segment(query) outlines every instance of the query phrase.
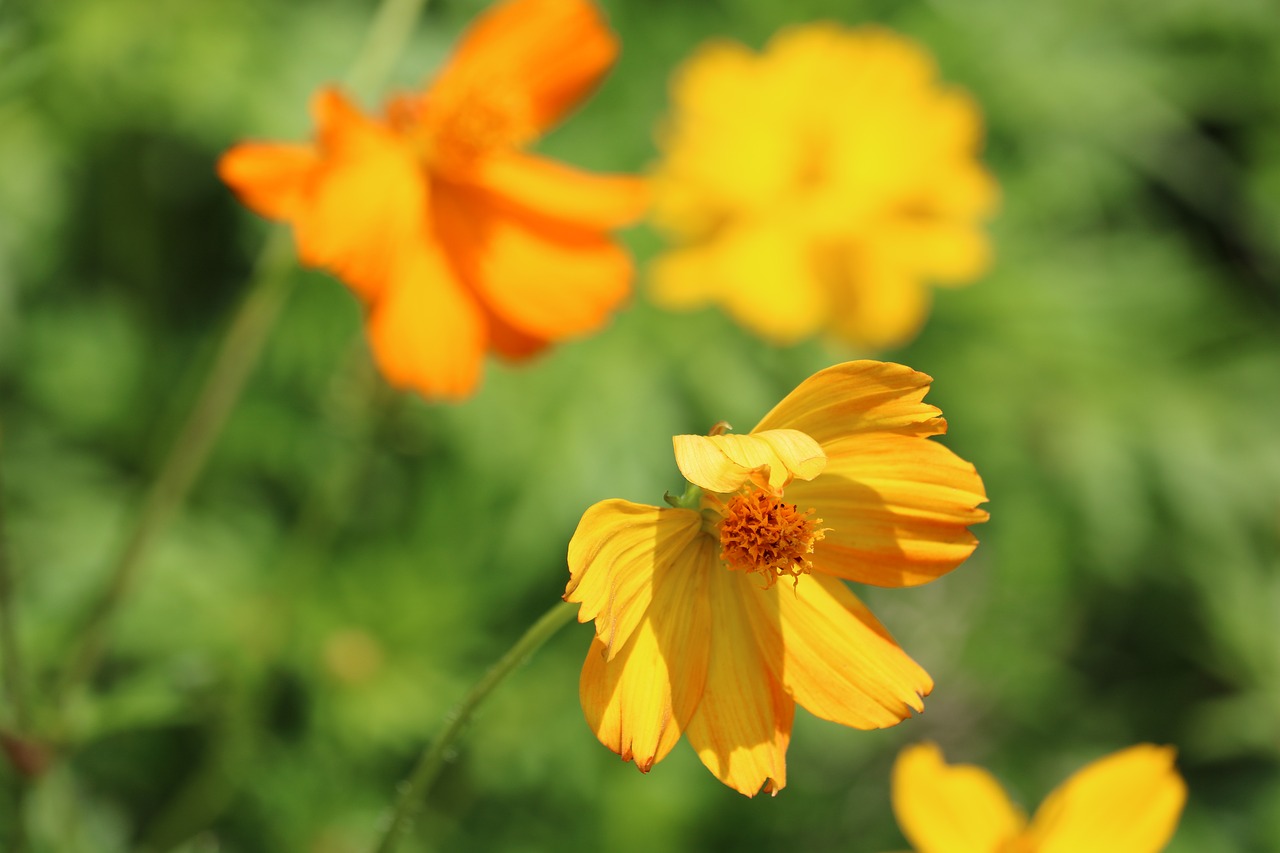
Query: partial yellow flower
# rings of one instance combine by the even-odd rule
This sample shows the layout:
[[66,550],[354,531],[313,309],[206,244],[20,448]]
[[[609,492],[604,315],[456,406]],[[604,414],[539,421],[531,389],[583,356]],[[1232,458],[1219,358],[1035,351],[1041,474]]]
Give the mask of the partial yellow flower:
[[892,587],[923,584],[958,566],[977,545],[967,526],[986,520],[984,487],[973,467],[930,438],[947,429],[938,409],[922,402],[931,378],[900,365],[863,360],[830,367],[802,382],[747,435],[675,436],[676,465],[691,485],[683,497],[662,508],[613,499],[587,509],[569,545],[566,600],[580,604],[579,621],[594,620],[596,634],[581,674],[579,695],[588,721],[602,743],[645,772],[668,753],[683,733],[716,778],[746,795],[785,787],[785,756],[797,702],[819,717],[861,729],[891,726],[923,708],[922,697],[933,689],[930,676],[907,655],[841,579]]
[[928,743],[909,747],[900,754],[893,773],[893,805],[902,832],[919,853],[1156,853],[1164,848],[1174,834],[1186,796],[1186,786],[1174,766],[1173,748],[1140,744],[1099,759],[1076,772],[1044,801],[1030,822],[1009,800],[997,781],[984,769],[969,765],[947,765],[938,746]]
[[990,248],[980,222],[993,210],[997,193],[994,181],[977,160],[982,134],[980,111],[966,93],[940,85],[932,58],[916,44],[885,29],[821,23],[790,28],[775,36],[761,55],[728,40],[706,44],[677,72],[672,87],[672,113],[658,139],[665,156],[655,173],[653,219],[675,245],[652,269],[651,293],[656,302],[677,309],[719,302],[737,321],[775,343],[791,343],[825,329],[856,344],[878,348],[902,344],[916,334],[928,311],[930,294],[925,284],[958,285],[973,281],[989,266]]

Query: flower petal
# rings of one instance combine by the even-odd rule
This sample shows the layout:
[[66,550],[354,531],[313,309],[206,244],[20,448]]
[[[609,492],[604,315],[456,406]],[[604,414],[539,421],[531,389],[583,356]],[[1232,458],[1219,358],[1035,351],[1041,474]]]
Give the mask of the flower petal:
[[532,134],[546,130],[593,89],[616,59],[619,44],[595,6],[586,0],[510,0],[493,6],[470,26],[451,58],[432,85],[431,96],[442,100],[465,99],[497,94],[487,99],[494,109],[511,113],[508,119],[527,125]]
[[691,510],[660,508],[615,499],[598,502],[585,512],[569,544],[568,561],[571,576],[564,595],[565,600],[581,604],[578,617],[580,622],[594,620],[597,635],[606,647],[609,660],[616,657],[643,619],[653,598],[655,574],[674,564],[685,565],[701,551],[690,547],[701,528],[701,514]]
[[924,584],[954,569],[970,555],[978,543],[967,527],[985,521],[989,514],[977,506],[986,500],[984,486],[974,467],[939,443],[915,436],[870,433],[827,443],[828,465],[822,476],[809,483],[796,483],[788,492],[788,499],[803,507],[813,507],[823,522],[825,537],[815,545],[813,561],[816,571],[867,584],[895,587]]
[[628,253],[599,232],[573,227],[532,215],[476,188],[440,183],[433,203],[439,235],[459,272],[495,313],[518,330],[550,341],[597,329],[629,293],[633,267]]
[[390,384],[414,389],[428,397],[461,398],[471,393],[478,382],[486,344],[485,321],[471,296],[464,292],[437,248],[424,242],[398,246],[392,273],[370,310],[366,327],[378,367]]
[[933,378],[899,364],[862,360],[835,365],[810,376],[773,408],[756,426],[753,433],[765,430],[788,428],[802,431],[824,446],[835,439],[873,431],[884,431],[921,436],[945,433],[946,424],[937,408],[921,402]]
[[696,709],[705,687],[710,643],[710,619],[705,587],[709,573],[714,570],[715,556],[710,538],[700,536],[690,547],[687,558],[655,569],[653,605],[620,652],[610,661],[605,643],[595,637],[580,677],[580,697],[588,723],[603,743],[645,773],[671,750]]
[[789,744],[795,703],[772,678],[756,638],[757,627],[747,610],[742,596],[756,592],[744,574],[712,570],[707,578],[711,617],[710,658],[705,693],[685,732],[703,764],[721,781],[750,798],[763,788],[775,794],[786,785],[785,753]]
[[864,605],[838,580],[815,575],[799,579],[792,588],[785,584],[747,591],[748,605],[755,609],[756,632],[766,660],[778,666],[774,673],[798,704],[817,716],[862,730],[893,726],[924,708],[922,697],[932,691],[933,681],[898,645]]
[[[1010,802],[998,782],[984,769],[970,765],[947,765],[938,747],[930,742],[908,747],[901,752],[894,766],[892,782],[893,809],[902,832],[918,853],[990,853],[1002,849],[1002,844],[1015,838],[1025,824],[1025,819]],[[1081,847],[1076,853],[1095,848]]]
[[288,220],[297,216],[306,196],[307,189],[320,160],[316,149],[310,145],[255,143],[242,143],[231,148],[222,155],[217,164],[218,177],[234,190],[242,202],[256,213],[269,219]]
[[813,439],[799,431],[783,429],[757,432],[747,435],[728,434],[711,436],[683,435],[673,436],[673,442],[677,464],[685,479],[709,491],[721,493],[734,492],[748,482],[777,493],[794,479],[811,480],[823,471],[826,461],[822,449]]
[[630,175],[598,175],[578,170],[544,158],[516,151],[496,151],[483,158],[467,176],[467,182],[532,214],[582,228],[608,230],[628,225],[642,215],[648,203],[648,189],[646,180]]
[[1156,853],[1164,848],[1174,834],[1186,797],[1186,786],[1174,766],[1175,753],[1172,748],[1141,744],[1107,756],[1088,765],[1072,776],[1045,800],[1035,814],[1028,834],[1040,853],[1077,853],[1086,849],[1092,853]]

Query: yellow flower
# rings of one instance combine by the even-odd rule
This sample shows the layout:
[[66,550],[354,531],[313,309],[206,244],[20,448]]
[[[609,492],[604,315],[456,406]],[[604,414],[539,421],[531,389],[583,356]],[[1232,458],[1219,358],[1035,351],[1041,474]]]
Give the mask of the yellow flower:
[[919,853],[1154,853],[1163,849],[1173,835],[1187,794],[1185,784],[1174,768],[1174,749],[1142,743],[1099,759],[1076,772],[1044,801],[1030,822],[1009,801],[998,782],[982,768],[969,765],[947,765],[938,746],[926,743],[909,747],[900,754],[893,772],[893,805],[902,832]]
[[959,285],[978,277],[989,265],[989,246],[979,221],[993,209],[997,187],[976,159],[982,135],[979,110],[965,93],[939,85],[930,55],[910,41],[880,28],[847,29],[827,23],[794,27],[777,34],[759,56],[735,42],[713,42],[701,48],[676,75],[672,88],[673,113],[659,138],[665,156],[655,175],[653,219],[678,246],[656,262],[651,281],[653,299],[673,309],[720,303],[737,321],[775,343],[791,343],[825,328],[855,344],[879,348],[902,344],[916,334],[928,311],[929,293],[924,284]]
[[569,546],[566,600],[580,604],[579,621],[594,620],[596,634],[580,677],[580,698],[588,721],[602,743],[645,772],[670,751],[683,733],[713,775],[746,796],[786,785],[785,757],[796,703],[820,717],[864,730],[894,725],[920,709],[933,683],[842,581],[897,587],[925,583],[955,568],[977,545],[966,526],[986,520],[984,488],[973,467],[930,438],[947,429],[938,409],[922,402],[931,378],[896,364],[860,360],[828,368],[810,377],[778,404],[748,435],[675,436],[676,463],[691,487],[670,509],[608,499],[587,509]]

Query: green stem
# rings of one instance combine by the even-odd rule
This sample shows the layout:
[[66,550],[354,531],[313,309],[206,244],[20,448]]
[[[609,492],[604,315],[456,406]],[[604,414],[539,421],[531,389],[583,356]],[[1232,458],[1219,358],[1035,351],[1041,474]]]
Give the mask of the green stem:
[[[293,250],[286,230],[276,229],[260,254],[247,296],[228,331],[199,396],[152,485],[130,534],[111,569],[106,587],[91,606],[57,696],[62,701],[91,680],[104,650],[114,614],[135,584],[144,554],[182,502],[201,470],[273,328],[290,292]],[[405,45],[427,0],[384,0],[375,15],[359,54],[344,77],[352,87],[379,86]]]
[[59,691],[60,698],[67,698],[80,685],[91,680],[103,652],[115,612],[136,583],[143,556],[185,498],[207,458],[264,347],[290,291],[293,252],[288,232],[279,228],[272,233],[256,263],[249,292],[228,329],[202,389],[147,495],[131,530],[110,571],[108,583],[91,606]]
[[375,853],[393,853],[401,838],[421,810],[431,786],[444,766],[447,753],[476,709],[500,683],[573,617],[579,605],[562,602],[555,605],[534,623],[516,643],[472,688],[463,700],[446,718],[445,728],[433,743],[425,750],[408,778],[402,783],[383,835],[374,849]]

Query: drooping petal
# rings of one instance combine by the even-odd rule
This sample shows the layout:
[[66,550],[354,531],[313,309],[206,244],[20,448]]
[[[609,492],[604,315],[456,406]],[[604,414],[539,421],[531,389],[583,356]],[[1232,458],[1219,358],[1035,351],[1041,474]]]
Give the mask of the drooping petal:
[[535,337],[558,340],[598,328],[629,293],[633,267],[629,254],[598,231],[580,229],[532,215],[472,187],[438,184],[433,205],[437,230],[458,271],[491,309],[513,327]]
[[711,611],[710,659],[704,695],[687,728],[688,740],[705,766],[724,783],[749,797],[763,789],[775,794],[786,785],[785,753],[789,744],[795,703],[772,677],[755,636],[756,627],[743,596],[755,592],[744,574],[722,571],[709,572],[708,593]]
[[534,215],[584,229],[609,230],[630,224],[642,215],[648,202],[648,182],[635,176],[592,174],[537,156],[517,151],[495,151],[481,160],[467,176],[470,184]]
[[691,510],[660,508],[615,499],[600,502],[589,508],[583,516],[569,544],[568,561],[571,576],[564,595],[566,601],[580,603],[579,622],[595,620],[596,633],[605,646],[609,660],[616,657],[643,619],[653,599],[655,573],[677,563],[683,565],[696,550],[689,550],[701,527],[701,514]]
[[217,168],[220,179],[234,190],[244,204],[259,215],[275,220],[290,220],[298,215],[300,206],[305,203],[307,191],[320,160],[316,149],[309,145],[258,143],[241,143],[226,151],[218,161]]
[[792,484],[786,497],[800,506],[812,507],[823,520],[824,538],[815,545],[813,570],[862,583],[893,587],[923,584],[951,571],[970,555],[978,543],[967,527],[985,521],[989,514],[977,506],[987,500],[983,483],[973,466],[936,441],[914,436],[889,433],[869,433],[827,443],[828,465],[822,476],[811,482]]
[[1091,763],[1072,776],[1047,798],[1034,815],[1028,834],[1039,853],[1156,853],[1164,848],[1174,834],[1186,797],[1186,786],[1174,766],[1175,751],[1171,748],[1142,743]]
[[794,479],[811,480],[822,472],[826,462],[824,453],[816,441],[798,430],[781,429],[754,433],[747,435],[728,434],[711,436],[681,435],[673,437],[676,462],[685,479],[709,491],[723,493],[734,492],[748,482],[778,492]]
[[946,424],[937,408],[921,402],[933,378],[902,365],[863,359],[836,365],[810,376],[773,408],[756,426],[753,432],[789,428],[804,432],[824,446],[835,439],[873,431],[883,431],[923,436],[945,433]]
[[[1015,838],[1025,824],[1025,819],[1010,802],[1000,785],[987,771],[973,765],[947,765],[938,747],[930,742],[904,748],[895,763],[892,780],[892,799],[894,811],[900,828],[917,853],[997,853],[1004,843]],[[1093,851],[1092,847],[1081,847],[1074,852]]]
[[618,43],[595,5],[587,0],[508,0],[493,7],[473,23],[431,87],[431,96],[445,101],[487,99],[489,110],[506,113],[502,118],[513,125],[525,125],[531,135],[546,130],[595,88],[618,54]]
[[392,385],[416,390],[426,396],[459,399],[471,393],[479,380],[486,344],[485,322],[472,297],[464,291],[436,246],[423,242],[399,246],[387,281],[369,311],[367,329],[375,359],[382,374]]
[[606,645],[598,637],[594,639],[580,677],[580,697],[587,720],[601,742],[645,773],[671,750],[695,711],[704,691],[710,646],[710,618],[706,590],[707,577],[714,568],[713,542],[707,537],[698,537],[678,559],[655,569],[654,598],[648,613],[618,654],[610,661]]
[[893,726],[924,708],[922,697],[932,691],[933,683],[929,675],[902,650],[873,615],[839,580],[814,575],[800,578],[792,587],[783,583],[767,589],[756,589],[746,592],[747,605],[753,608],[757,636],[767,661],[776,667],[774,677],[782,683],[798,704],[819,717],[862,730]]

